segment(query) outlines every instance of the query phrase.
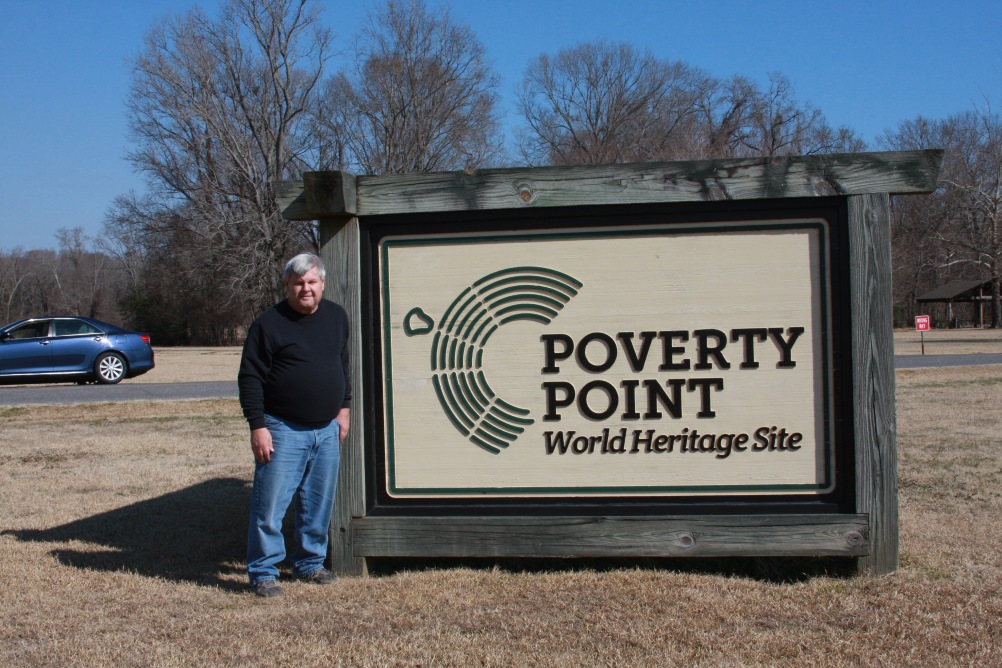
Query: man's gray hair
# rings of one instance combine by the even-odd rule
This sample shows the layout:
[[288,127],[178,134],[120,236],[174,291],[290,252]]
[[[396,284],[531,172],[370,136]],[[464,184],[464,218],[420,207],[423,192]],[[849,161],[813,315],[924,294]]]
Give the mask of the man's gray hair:
[[324,281],[326,277],[326,270],[322,261],[317,255],[309,253],[303,253],[294,257],[287,262],[284,268],[282,276],[283,282],[293,275],[299,277],[303,276],[311,270],[316,269],[320,279]]

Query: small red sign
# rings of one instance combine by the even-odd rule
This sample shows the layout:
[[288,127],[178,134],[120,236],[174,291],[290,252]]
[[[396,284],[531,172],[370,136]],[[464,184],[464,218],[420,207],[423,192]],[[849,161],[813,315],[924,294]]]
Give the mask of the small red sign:
[[916,315],[915,318],[915,325],[916,331],[930,331],[930,316],[926,315]]

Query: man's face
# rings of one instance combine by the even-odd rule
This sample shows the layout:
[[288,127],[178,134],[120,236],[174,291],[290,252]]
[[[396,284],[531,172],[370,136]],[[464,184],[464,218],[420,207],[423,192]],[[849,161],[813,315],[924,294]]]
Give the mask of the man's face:
[[288,304],[296,311],[303,314],[310,314],[316,311],[321,300],[325,282],[320,278],[316,268],[310,270],[300,277],[292,273],[285,281]]

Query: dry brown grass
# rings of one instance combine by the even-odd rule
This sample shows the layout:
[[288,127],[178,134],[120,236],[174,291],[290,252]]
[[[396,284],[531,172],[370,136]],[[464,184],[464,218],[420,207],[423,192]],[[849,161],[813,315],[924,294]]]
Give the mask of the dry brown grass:
[[356,666],[979,666],[998,665],[1002,642],[1002,459],[998,446],[1002,400],[1002,366],[898,372],[902,568],[887,577],[836,577],[786,570],[785,578],[750,576],[719,562],[701,570],[669,562],[568,569],[439,568],[344,581],[330,588],[291,583],[283,599],[261,600],[247,593],[242,564],[251,460],[235,400],[87,406],[0,408],[0,660],[2,666],[189,666],[193,665]]
[[241,347],[194,347],[164,348],[155,347],[155,368],[145,374],[123,382],[133,383],[135,382],[148,383],[189,382],[235,380],[238,372],[241,352]]
[[[1002,330],[982,329],[938,329],[924,332],[925,350],[926,355],[952,354],[1002,353]],[[919,355],[922,351],[922,333],[916,331],[901,329],[894,332],[895,355]]]

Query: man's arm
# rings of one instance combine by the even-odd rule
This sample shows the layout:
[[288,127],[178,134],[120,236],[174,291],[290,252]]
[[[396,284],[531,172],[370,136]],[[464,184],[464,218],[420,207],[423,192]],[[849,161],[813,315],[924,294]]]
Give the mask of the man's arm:
[[259,323],[255,322],[250,328],[243,348],[238,376],[239,399],[243,413],[253,431],[264,427],[264,386],[271,363],[271,355]]
[[258,324],[254,323],[249,330],[243,350],[238,378],[239,399],[245,417],[248,421],[251,433],[251,447],[256,463],[268,463],[274,451],[271,434],[264,425],[264,384],[270,364],[270,354],[265,343],[265,339]]

